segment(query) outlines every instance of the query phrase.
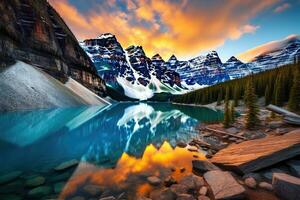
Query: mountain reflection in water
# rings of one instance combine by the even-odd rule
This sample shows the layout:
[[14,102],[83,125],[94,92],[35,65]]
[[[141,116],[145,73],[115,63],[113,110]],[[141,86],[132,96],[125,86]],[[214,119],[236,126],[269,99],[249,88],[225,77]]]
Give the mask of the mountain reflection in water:
[[[18,177],[18,187],[12,190],[25,199],[31,199],[28,195],[29,188],[24,187],[19,183],[23,183],[33,175],[38,175],[46,178],[44,185],[53,188],[56,183],[51,177],[61,176],[60,172],[53,171],[54,167],[66,161],[75,159],[81,162],[73,175],[84,173],[83,177],[89,177],[81,166],[95,169],[96,173],[90,177],[92,181],[97,179],[96,183],[101,183],[96,177],[105,176],[107,184],[115,185],[121,183],[125,179],[133,185],[135,177],[140,177],[141,172],[159,173],[159,166],[163,166],[168,163],[173,164],[192,156],[190,152],[175,147],[178,141],[188,141],[197,134],[195,130],[196,125],[202,122],[220,121],[223,113],[205,108],[173,105],[168,103],[120,103],[105,108],[93,107],[88,107],[57,109],[0,113],[0,163],[5,163],[0,166],[0,176],[13,171],[22,171],[22,176]],[[58,179],[66,183],[76,169],[70,168],[64,180]],[[137,191],[149,190],[147,185],[139,184]],[[9,191],[0,184],[0,198],[4,190]],[[75,188],[74,183],[69,181],[70,188]],[[69,194],[67,189],[61,195]],[[139,174],[133,177],[129,174]],[[127,188],[121,184],[120,188]],[[73,180],[82,180],[78,178]]]

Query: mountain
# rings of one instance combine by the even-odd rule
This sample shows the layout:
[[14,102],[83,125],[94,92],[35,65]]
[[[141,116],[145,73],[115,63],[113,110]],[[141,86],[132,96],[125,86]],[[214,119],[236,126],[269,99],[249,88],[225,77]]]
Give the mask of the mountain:
[[[5,94],[10,97],[10,105],[17,105],[14,109],[22,109],[40,107],[65,106],[80,105],[85,95],[77,93],[68,88],[68,82],[77,83],[88,90],[92,91],[90,95],[106,96],[106,89],[104,81],[100,78],[93,63],[80,46],[76,38],[56,11],[49,5],[48,1],[44,0],[35,1],[31,0],[2,0],[0,4],[0,66],[2,67],[1,74],[1,84],[0,88],[1,94]],[[52,85],[52,77],[60,81],[61,86],[56,88],[57,84]],[[32,74],[32,80],[27,80],[24,74]],[[19,99],[25,96],[29,98],[22,98],[22,105],[19,105]],[[52,93],[47,94],[47,89],[52,88]],[[55,99],[65,103],[59,104],[56,103]],[[23,85],[29,81],[30,87]],[[15,88],[16,83],[20,83],[19,88]],[[61,87],[67,87],[60,90]],[[36,102],[33,97],[36,97]],[[17,94],[22,96],[15,96]]]
[[256,57],[250,62],[244,63],[232,55],[224,64],[216,51],[212,51],[205,55],[201,55],[187,61],[180,61],[174,54],[165,62],[159,54],[155,54],[151,59],[146,56],[142,46],[131,46],[124,50],[113,34],[106,33],[95,39],[88,39],[81,43],[82,48],[86,51],[96,65],[100,76],[115,90],[119,90],[119,93],[132,98],[142,100],[149,99],[153,100],[162,99],[168,99],[172,94],[185,93],[197,89],[234,79],[243,77],[253,73],[256,73],[294,62],[296,58],[299,58],[300,48],[300,36],[290,37],[276,45],[272,44],[272,48],[260,55]]
[[143,100],[149,99],[159,93],[167,93],[178,94],[185,89],[181,87],[181,81],[178,73],[171,69],[168,69],[166,63],[158,54],[152,57],[152,59],[146,56],[145,52],[141,46],[131,46],[125,49],[120,45],[115,36],[109,33],[100,35],[98,38],[88,39],[80,43],[81,47],[86,51],[94,63],[99,74],[104,80],[109,88],[113,89],[119,96],[119,100],[124,99],[124,96],[132,99]]

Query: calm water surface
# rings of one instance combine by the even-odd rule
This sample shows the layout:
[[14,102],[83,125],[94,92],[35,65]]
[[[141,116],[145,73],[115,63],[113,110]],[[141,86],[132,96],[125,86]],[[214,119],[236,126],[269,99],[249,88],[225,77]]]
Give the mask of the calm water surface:
[[67,108],[18,112],[0,113],[0,199],[71,199],[75,197],[83,199],[90,199],[113,195],[117,197],[121,195],[123,199],[134,199],[138,196],[147,196],[153,188],[146,181],[147,177],[154,175],[162,178],[171,175],[178,179],[183,175],[191,172],[191,160],[196,156],[203,159],[204,153],[191,153],[185,149],[176,147],[178,140],[187,142],[192,138],[197,136],[196,125],[202,122],[214,122],[222,120],[222,112],[205,108],[173,105],[166,103],[121,103],[104,108],[93,107]]

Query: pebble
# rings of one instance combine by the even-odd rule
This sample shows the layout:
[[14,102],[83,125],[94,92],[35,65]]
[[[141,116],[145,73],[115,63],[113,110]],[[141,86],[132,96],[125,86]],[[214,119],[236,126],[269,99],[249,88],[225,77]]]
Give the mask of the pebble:
[[177,183],[177,182],[172,176],[168,176],[164,181],[164,185],[167,187],[170,187],[172,185]]
[[36,187],[44,184],[45,182],[45,178],[41,176],[36,176],[32,178],[27,180],[25,183],[25,186],[28,187]]
[[201,194],[198,198],[198,200],[210,200],[210,198],[206,196],[202,195]]
[[104,188],[97,185],[91,184],[89,185],[87,185],[83,187],[83,190],[92,196],[97,196],[101,194],[104,190]]
[[199,194],[202,195],[206,196],[208,189],[206,186],[202,186],[199,191]]
[[266,182],[261,182],[260,184],[259,182],[259,187],[266,190],[271,191],[273,190],[273,186],[270,184]]
[[257,185],[257,184],[256,180],[252,177],[249,177],[244,180],[244,181],[246,185],[250,188],[255,189]]
[[74,160],[67,161],[62,163],[53,169],[55,169],[57,171],[61,171],[72,167],[78,165],[79,162],[77,160],[73,159]]
[[151,185],[156,186],[160,185],[162,181],[160,181],[162,180],[155,176],[151,176],[147,178],[147,180]]

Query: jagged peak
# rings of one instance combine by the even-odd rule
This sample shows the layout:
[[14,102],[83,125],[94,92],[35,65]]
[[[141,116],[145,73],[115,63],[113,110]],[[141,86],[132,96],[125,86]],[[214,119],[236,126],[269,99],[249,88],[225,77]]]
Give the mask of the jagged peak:
[[240,62],[243,63],[241,61],[234,56],[232,56],[226,61],[229,62]]
[[152,56],[151,60],[163,60],[161,56],[159,55],[161,54],[154,54],[156,55]]
[[175,60],[173,61],[178,61],[177,57],[173,54],[169,59],[168,61]]

